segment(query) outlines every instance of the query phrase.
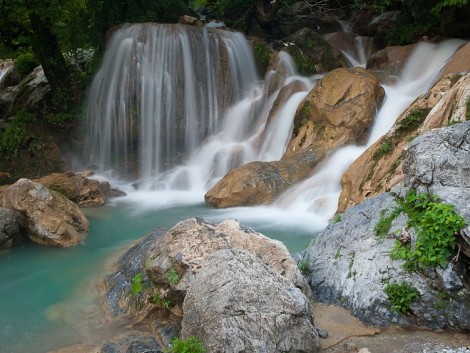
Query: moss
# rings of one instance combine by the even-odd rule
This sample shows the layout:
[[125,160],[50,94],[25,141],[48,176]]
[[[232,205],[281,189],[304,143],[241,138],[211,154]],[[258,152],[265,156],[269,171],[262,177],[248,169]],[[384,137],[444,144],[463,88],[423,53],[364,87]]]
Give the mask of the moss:
[[310,119],[311,111],[311,107],[309,102],[305,102],[302,106],[298,111],[295,117],[294,121],[293,132],[293,136],[297,136],[301,127],[305,125]]
[[291,46],[288,48],[288,52],[292,57],[297,66],[298,69],[301,74],[305,76],[309,76],[314,74],[317,73],[317,69],[315,64],[296,46]]
[[420,108],[422,109],[417,109],[410,112],[407,117],[400,121],[400,124],[397,130],[399,132],[409,132],[415,130],[420,127],[422,123],[423,123],[430,111],[430,109],[428,108]]
[[253,42],[253,46],[256,65],[259,73],[263,77],[268,67],[271,57],[272,51],[270,47],[268,46],[266,42],[256,39]]
[[467,98],[466,107],[466,121],[470,121],[470,97]]
[[385,155],[392,151],[394,147],[393,142],[391,138],[387,138],[382,142],[376,152],[374,153],[373,158],[373,159],[377,161]]

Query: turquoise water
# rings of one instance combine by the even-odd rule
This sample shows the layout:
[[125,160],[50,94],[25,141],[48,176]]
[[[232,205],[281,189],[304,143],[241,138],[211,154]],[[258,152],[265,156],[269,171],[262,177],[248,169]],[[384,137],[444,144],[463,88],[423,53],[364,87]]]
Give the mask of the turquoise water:
[[[282,240],[292,252],[302,250],[312,238],[313,233],[310,228],[294,227],[288,223],[297,221],[294,216],[279,217],[274,210],[259,208],[227,210],[215,210],[202,203],[187,205],[178,205],[168,208],[161,207],[152,208],[138,207],[135,202],[120,201],[116,204],[99,208],[84,210],[90,221],[90,231],[84,243],[78,246],[66,249],[46,248],[24,241],[0,254],[0,353],[45,352],[76,343],[99,343],[100,333],[99,313],[95,304],[96,282],[106,271],[106,267],[133,242],[141,238],[157,227],[169,228],[178,222],[189,217],[200,216],[216,222],[226,218],[237,218],[254,229],[272,238]],[[266,219],[266,214],[271,214],[271,219]]]

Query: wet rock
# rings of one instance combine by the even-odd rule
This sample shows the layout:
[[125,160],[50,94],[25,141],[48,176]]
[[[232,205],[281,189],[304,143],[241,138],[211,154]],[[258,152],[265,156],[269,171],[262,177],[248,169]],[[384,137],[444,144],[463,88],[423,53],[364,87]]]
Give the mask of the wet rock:
[[384,96],[384,91],[376,77],[365,69],[359,67],[350,69],[339,69],[331,71],[320,81],[316,85],[300,105],[295,116],[293,136],[286,151],[285,156],[312,148],[318,148],[330,151],[340,146],[350,143],[363,143],[370,125],[375,115],[377,109],[382,103]]
[[281,194],[291,186],[308,177],[312,172],[317,163],[324,157],[325,153],[319,150],[315,150],[293,155],[280,161],[270,162],[252,162],[244,165],[231,171],[226,175],[210,190],[206,193],[205,198],[206,202],[216,207],[223,208],[228,207],[267,204],[271,203],[277,199]]
[[470,43],[467,43],[457,50],[450,60],[446,63],[441,72],[440,79],[444,78],[447,75],[451,73],[461,73],[470,71],[470,63],[468,59],[470,56]]
[[132,331],[134,332],[125,333],[102,345],[98,353],[162,353],[163,349],[154,337],[148,334],[137,331]]
[[33,182],[27,179],[20,179],[6,190],[3,203],[4,207],[21,212],[25,215],[27,232],[28,237],[34,242],[43,245],[62,247],[66,247],[78,244],[83,240],[88,230],[88,221],[82,212],[76,205],[61,194],[49,189],[41,184]]
[[401,46],[390,46],[378,51],[369,58],[367,64],[367,69],[372,70],[382,71],[395,76],[401,73],[406,62],[416,46],[414,43],[413,45]]
[[183,306],[182,337],[199,336],[209,352],[221,352],[234,353],[242,351],[251,352],[320,352],[318,335],[314,326],[311,304],[301,291],[290,282],[267,267],[261,259],[245,251],[235,250],[220,250],[206,257],[200,265],[203,270],[198,272],[187,292]]
[[24,220],[23,215],[19,212],[6,208],[0,207],[0,248],[7,248],[11,246],[15,238],[21,234],[21,225],[24,224]]
[[391,130],[372,145],[358,158],[352,164],[341,179],[342,190],[339,200],[338,212],[343,212],[346,208],[359,203],[368,198],[390,189],[404,179],[402,167],[405,154],[411,139],[432,129],[463,121],[466,115],[467,98],[470,93],[470,74],[456,74],[447,76],[438,82],[426,93],[417,98],[397,119]]

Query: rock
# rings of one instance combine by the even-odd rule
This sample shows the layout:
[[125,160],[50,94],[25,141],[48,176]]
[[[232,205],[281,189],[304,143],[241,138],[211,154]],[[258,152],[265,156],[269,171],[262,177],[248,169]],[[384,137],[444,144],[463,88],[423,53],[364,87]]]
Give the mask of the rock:
[[397,119],[390,131],[373,144],[357,159],[353,163],[343,176],[341,181],[342,191],[339,200],[338,212],[343,212],[346,208],[359,203],[368,197],[372,197],[384,191],[389,190],[403,179],[402,163],[410,140],[415,136],[434,128],[465,120],[466,112],[467,98],[470,94],[470,74],[450,75],[440,80],[426,93],[417,98]]
[[358,67],[350,69],[339,69],[331,71],[320,81],[316,85],[299,106],[294,121],[294,128],[293,137],[286,151],[286,156],[313,148],[319,148],[323,150],[330,151],[340,146],[350,143],[363,143],[367,132],[376,112],[377,107],[381,105],[384,95],[384,91],[376,77],[365,69]]
[[78,186],[70,177],[70,176],[64,173],[53,173],[38,179],[34,179],[33,181],[44,185],[51,189],[60,193],[72,201],[76,201],[79,195],[79,191]]
[[[306,251],[310,273],[310,284],[315,296],[320,302],[345,306],[356,317],[366,324],[379,326],[408,325],[427,326],[434,329],[441,328],[457,328],[466,329],[470,328],[470,318],[468,304],[470,293],[469,289],[447,290],[434,269],[429,269],[427,273],[409,272],[402,268],[403,260],[392,261],[388,255],[394,246],[394,234],[405,228],[406,216],[400,216],[393,222],[387,237],[380,239],[374,234],[374,228],[380,217],[381,209],[390,212],[396,205],[393,197],[388,192],[378,196],[368,199],[356,206],[347,209],[341,216],[341,221],[329,224],[327,228],[320,232]],[[384,291],[386,283],[409,282],[419,291],[419,296],[410,308],[412,315],[405,316],[391,310],[392,306]]]
[[401,46],[391,46],[384,49],[380,50],[371,56],[368,60],[367,65],[367,69],[387,72],[388,74],[398,76],[403,70],[403,68],[409,57],[417,45],[414,44],[413,45]]
[[324,156],[324,152],[317,150],[296,154],[280,161],[268,162],[252,162],[244,165],[231,171],[226,175],[210,190],[205,195],[206,202],[216,207],[223,208],[227,207],[256,205],[272,203],[286,190],[291,186],[300,181],[306,178],[312,173],[313,169]]
[[122,334],[110,341],[103,344],[100,349],[98,353],[163,353],[163,347],[157,342],[156,338],[151,335],[137,331],[133,331]]
[[[470,220],[470,205],[468,201],[470,197],[470,161],[469,157],[470,145],[470,122],[463,123],[431,131],[415,139],[409,146],[407,156],[403,163],[404,181],[404,186],[416,188],[420,192],[426,192],[438,195],[443,202],[454,205],[456,209],[466,220]],[[461,251],[470,258],[470,226],[467,225],[462,232],[460,240]]]
[[19,211],[25,214],[26,218],[27,235],[32,241],[42,245],[47,245],[61,247],[66,247],[78,244],[83,240],[88,230],[88,221],[82,212],[75,204],[59,193],[49,189],[41,184],[33,182],[27,179],[21,179],[7,189],[4,198],[3,207]]
[[245,251],[228,249],[218,251],[206,257],[200,264],[202,270],[197,272],[185,298],[183,308],[184,314],[181,335],[184,339],[191,336],[201,337],[202,342],[209,352],[224,352],[228,353],[245,352],[320,352],[318,335],[314,326],[311,304],[300,290],[278,273],[273,272],[260,258]]
[[303,28],[292,35],[286,38],[275,46],[275,50],[282,50],[286,51],[291,55],[295,62],[299,71],[302,75],[309,76],[318,73],[327,72],[342,67],[348,67],[348,64],[339,50],[330,45],[322,36],[312,29],[308,28]]
[[[373,42],[372,38],[368,37],[361,37],[354,33],[346,32],[335,32],[324,35],[326,41],[339,50],[342,50],[342,52],[350,53],[351,57],[355,59],[360,64],[374,53],[377,51]],[[361,54],[358,44],[363,48],[364,54]],[[355,62],[351,62],[352,66],[360,66]]]
[[440,79],[444,78],[447,75],[451,73],[457,73],[466,72],[470,71],[470,63],[468,59],[470,56],[470,43],[467,43],[458,49],[451,58],[451,59],[447,61],[440,74]]
[[[469,225],[460,231],[456,238],[459,248],[459,256],[444,268],[427,268],[421,272],[407,272],[402,267],[402,260],[392,261],[389,255],[394,246],[395,238],[405,230],[406,216],[402,215],[393,222],[387,237],[381,240],[374,235],[374,228],[380,217],[382,210],[389,213],[395,208],[395,200],[387,193],[383,193],[346,210],[341,216],[341,221],[330,225],[320,233],[307,251],[309,268],[311,272],[311,285],[314,293],[321,302],[340,303],[351,311],[353,315],[368,324],[383,326],[398,324],[426,325],[432,328],[457,328],[468,329],[470,325],[469,307],[470,297],[469,283],[464,265],[470,256]],[[470,222],[470,207],[468,203],[470,196],[470,164],[468,156],[470,149],[470,121],[429,131],[411,142],[403,161],[404,180],[391,190],[401,195],[405,194],[409,188],[415,188],[420,192],[435,194],[444,202],[454,205],[457,212]],[[407,282],[416,287],[420,295],[416,302],[411,306],[412,316],[399,315],[390,311],[390,304],[384,292],[384,287],[387,282]]]
[[0,207],[0,248],[7,248],[11,246],[14,240],[14,238],[21,234],[21,227],[24,223],[23,217],[21,213],[7,208]]
[[13,113],[20,109],[27,111],[37,111],[41,109],[40,105],[44,103],[51,91],[41,66],[39,66],[24,78],[18,86],[18,91],[14,98],[12,111]]
[[[250,254],[241,257],[256,259],[257,267],[275,276],[278,283],[284,283],[287,288],[291,288],[291,294],[299,303],[303,300],[307,303],[311,296],[311,292],[305,279],[301,274],[296,264],[283,244],[278,241],[272,240],[248,228],[244,228],[236,220],[227,220],[215,225],[198,218],[191,218],[177,224],[169,230],[165,231],[157,229],[125,253],[116,263],[114,272],[106,277],[102,283],[104,292],[103,297],[104,311],[108,319],[118,322],[122,320],[125,324],[138,323],[139,328],[158,333],[160,342],[168,342],[168,325],[179,329],[188,309],[184,303],[188,292],[197,281],[198,276],[221,267],[208,259],[212,254],[225,250],[236,253],[241,252]],[[132,295],[131,290],[139,275],[141,279],[141,290]],[[262,292],[255,294],[251,291],[253,302],[261,302],[267,294]],[[226,300],[213,292],[210,298],[214,302]],[[221,325],[223,318],[217,319],[213,318],[214,324]],[[277,291],[271,289],[269,295],[276,296]],[[252,286],[257,286],[259,282],[253,281]],[[251,288],[244,281],[244,287]],[[258,279],[260,274],[255,274]],[[217,275],[219,279],[224,277]],[[304,319],[299,317],[300,322]]]
[[186,15],[180,17],[178,23],[185,25],[195,26],[198,27],[202,27],[204,26],[203,22],[198,19],[197,18]]
[[17,85],[21,81],[21,76],[17,70],[15,69],[13,60],[9,59],[0,60],[0,91],[5,89],[5,88]]

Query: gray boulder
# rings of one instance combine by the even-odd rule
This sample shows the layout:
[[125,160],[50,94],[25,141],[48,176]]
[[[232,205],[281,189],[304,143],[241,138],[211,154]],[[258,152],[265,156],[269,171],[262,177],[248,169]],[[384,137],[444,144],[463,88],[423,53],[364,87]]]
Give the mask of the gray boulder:
[[[398,324],[424,325],[433,328],[470,328],[470,286],[464,263],[468,260],[468,226],[457,237],[461,251],[457,262],[451,262],[445,267],[427,268],[418,272],[409,272],[403,269],[403,260],[391,260],[389,255],[395,244],[395,239],[409,233],[412,243],[415,236],[412,230],[406,230],[407,217],[403,214],[394,220],[387,236],[383,240],[374,235],[374,228],[380,218],[382,210],[389,214],[396,205],[394,198],[387,192],[346,210],[340,217],[341,221],[332,223],[317,236],[305,253],[311,273],[310,283],[315,296],[322,302],[340,304],[350,310],[352,314],[367,324],[386,326]],[[470,134],[470,122],[433,130],[415,139],[410,145],[403,165],[404,181],[392,190],[402,195],[410,188],[417,188],[419,192],[426,192],[437,194],[443,202],[453,204],[458,212],[469,222],[470,216],[468,201],[470,194],[469,184],[470,168],[469,150]],[[417,299],[410,307],[410,315],[402,315],[392,310],[392,305],[384,291],[386,284],[395,282],[412,284],[419,292]]]
[[289,352],[320,352],[318,333],[315,328],[310,301],[304,296],[300,289],[265,265],[261,259],[247,252],[238,250],[222,250],[209,255],[201,265],[203,270],[196,274],[194,281],[187,291],[183,307],[182,338],[193,336],[200,337],[208,352],[236,353],[241,352],[274,353]]

